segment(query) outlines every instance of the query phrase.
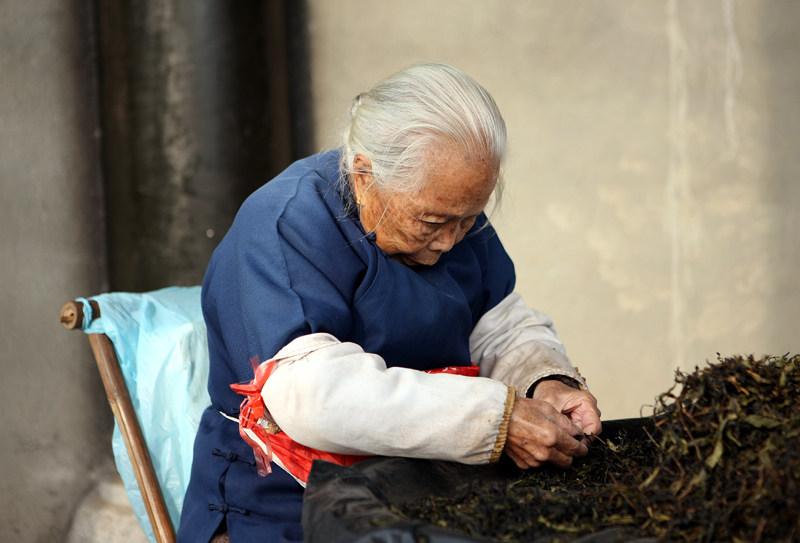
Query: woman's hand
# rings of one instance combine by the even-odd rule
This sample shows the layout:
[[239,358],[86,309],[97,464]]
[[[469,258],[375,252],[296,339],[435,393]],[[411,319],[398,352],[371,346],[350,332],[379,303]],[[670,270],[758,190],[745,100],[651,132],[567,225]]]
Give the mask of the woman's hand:
[[539,399],[516,398],[512,412],[505,446],[506,454],[521,468],[538,467],[547,462],[563,467],[570,466],[573,457],[586,455],[588,451],[587,445],[574,437],[580,434],[580,430],[550,404]]
[[533,398],[547,402],[559,412],[564,415],[586,435],[600,434],[602,428],[600,418],[601,414],[597,406],[597,400],[591,393],[573,388],[557,380],[546,380],[538,383],[534,390]]
[[517,398],[511,416],[506,444],[506,451],[510,458],[521,468],[538,467],[547,462],[563,467],[571,465],[573,457],[586,455],[588,451],[586,438],[576,439],[581,433],[588,435],[599,433],[601,429],[600,415],[594,396],[587,392],[574,389],[558,381],[543,381],[536,386],[533,399]]

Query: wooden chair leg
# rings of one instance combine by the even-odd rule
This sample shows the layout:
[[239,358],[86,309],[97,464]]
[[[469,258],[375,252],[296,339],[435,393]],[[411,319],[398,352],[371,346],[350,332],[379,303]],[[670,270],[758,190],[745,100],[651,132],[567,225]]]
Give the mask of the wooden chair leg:
[[175,534],[139,423],[111,340],[104,334],[89,334],[90,343],[105,387],[109,402],[126,446],[151,524],[158,543],[174,543],[176,539]]

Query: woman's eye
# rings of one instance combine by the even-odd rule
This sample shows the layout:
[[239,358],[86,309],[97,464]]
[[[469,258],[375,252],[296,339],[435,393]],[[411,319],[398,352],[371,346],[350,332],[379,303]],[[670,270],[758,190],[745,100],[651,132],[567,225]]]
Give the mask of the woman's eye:
[[440,223],[418,219],[419,231],[424,235],[430,235],[434,233],[441,227],[443,223]]

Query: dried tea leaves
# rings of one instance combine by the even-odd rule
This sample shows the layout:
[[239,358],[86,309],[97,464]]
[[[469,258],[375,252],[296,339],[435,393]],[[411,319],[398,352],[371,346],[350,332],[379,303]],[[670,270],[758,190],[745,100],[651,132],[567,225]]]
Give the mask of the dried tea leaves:
[[658,397],[650,434],[629,435],[623,431],[607,438],[597,437],[590,447],[590,454],[563,470],[552,467],[530,470],[507,482],[477,482],[463,485],[454,497],[431,497],[404,507],[403,515],[461,533],[502,541],[530,541],[549,536],[549,541],[568,541],[612,527],[628,527],[623,540],[647,536],[666,541],[697,542],[800,542],[800,356],[769,357],[758,360],[751,356],[722,359],[689,375],[678,371],[674,388]]

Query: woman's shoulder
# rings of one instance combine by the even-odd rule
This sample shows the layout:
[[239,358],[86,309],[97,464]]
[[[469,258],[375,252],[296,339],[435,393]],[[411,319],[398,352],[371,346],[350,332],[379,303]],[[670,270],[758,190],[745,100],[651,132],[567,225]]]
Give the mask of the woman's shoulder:
[[276,177],[259,188],[244,201],[237,213],[229,234],[247,237],[253,235],[262,236],[289,230],[313,228],[325,230],[341,217],[346,215],[346,208],[339,180],[337,151],[330,151],[312,156],[294,163]]
[[488,258],[489,253],[496,251],[500,251],[505,252],[496,231],[484,211],[477,218],[471,229],[464,238],[463,242],[484,258]]
[[353,242],[363,237],[363,233],[354,217],[349,213],[339,176],[338,164],[340,155],[338,151],[328,151],[296,162],[275,178],[257,190],[243,203],[228,234],[241,249],[262,251],[269,247],[271,251],[285,256],[287,252],[299,254],[310,260],[325,259],[333,250],[340,259],[346,253],[353,251]]
[[339,193],[339,176],[338,169],[339,151],[327,151],[295,162],[274,178],[259,188],[247,198],[239,211],[238,215],[245,214],[269,212],[274,213],[290,206],[307,206],[311,207],[320,203],[324,195],[333,191]]

